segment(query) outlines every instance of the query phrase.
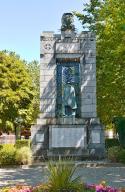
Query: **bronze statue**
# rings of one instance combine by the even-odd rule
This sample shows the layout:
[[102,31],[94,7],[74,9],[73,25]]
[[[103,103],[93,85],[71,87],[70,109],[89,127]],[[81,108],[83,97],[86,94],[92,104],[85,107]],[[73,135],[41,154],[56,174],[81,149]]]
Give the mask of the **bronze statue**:
[[70,31],[75,31],[75,27],[73,23],[74,23],[73,14],[71,13],[64,13],[62,17],[61,23],[62,21],[61,31],[72,30]]

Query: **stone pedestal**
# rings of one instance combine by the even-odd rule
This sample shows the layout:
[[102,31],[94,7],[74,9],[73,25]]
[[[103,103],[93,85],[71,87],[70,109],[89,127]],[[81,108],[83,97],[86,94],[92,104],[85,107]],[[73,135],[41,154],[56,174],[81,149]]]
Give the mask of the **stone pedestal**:
[[41,124],[37,125],[33,125],[31,130],[32,134],[32,149],[34,156],[34,158],[44,160],[44,159],[53,158],[53,159],[63,157],[69,157],[77,159],[101,159],[105,157],[105,152],[104,131],[103,126],[102,126],[97,118],[87,118],[81,119],[65,118],[62,118],[58,119],[46,119],[46,124],[41,118],[41,122],[44,122],[44,125]]

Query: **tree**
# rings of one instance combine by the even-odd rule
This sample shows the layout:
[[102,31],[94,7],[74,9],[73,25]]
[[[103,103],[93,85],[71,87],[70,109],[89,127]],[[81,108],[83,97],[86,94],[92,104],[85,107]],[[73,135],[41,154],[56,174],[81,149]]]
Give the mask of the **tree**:
[[39,109],[40,101],[39,96],[40,98],[40,65],[38,61],[35,60],[31,62],[26,65],[29,73],[32,78],[32,82],[34,91],[34,98],[32,103],[33,107],[32,105],[33,111],[33,121],[35,121],[37,117],[39,112],[40,112]]
[[32,108],[32,104],[34,97],[32,81],[31,77],[28,72],[26,66],[25,62],[21,60],[19,56],[12,52],[2,51],[0,51],[0,75],[1,73],[0,80],[0,128],[2,131],[6,131],[13,130],[20,125],[26,126],[32,122],[32,114],[33,110]]
[[75,13],[77,17],[81,20],[84,27],[88,27],[89,30],[96,32],[97,42],[97,104],[97,108],[98,114],[103,122],[103,123],[107,124],[111,122],[114,116],[125,116],[125,74],[125,45],[124,47],[125,41],[125,2],[121,0],[107,0],[103,1],[99,0],[91,0],[89,4],[85,4],[84,7],[83,14]]

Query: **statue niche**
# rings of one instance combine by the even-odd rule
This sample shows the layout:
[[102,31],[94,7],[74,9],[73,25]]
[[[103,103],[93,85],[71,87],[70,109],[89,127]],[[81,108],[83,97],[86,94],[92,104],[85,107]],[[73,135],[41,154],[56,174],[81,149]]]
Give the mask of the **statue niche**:
[[60,117],[73,117],[71,116],[78,117],[80,114],[80,106],[79,102],[80,100],[79,95],[80,91],[79,86],[79,63],[75,62],[60,63],[60,61],[57,65],[57,116]]

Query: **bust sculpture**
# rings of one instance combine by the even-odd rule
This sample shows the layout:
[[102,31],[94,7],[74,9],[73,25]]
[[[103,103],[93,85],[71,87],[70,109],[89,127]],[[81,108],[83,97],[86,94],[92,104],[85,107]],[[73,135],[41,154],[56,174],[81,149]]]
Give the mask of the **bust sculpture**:
[[72,30],[70,31],[75,31],[75,27],[73,23],[74,23],[73,14],[71,13],[64,13],[62,17],[61,23],[62,21],[61,30],[61,31]]

